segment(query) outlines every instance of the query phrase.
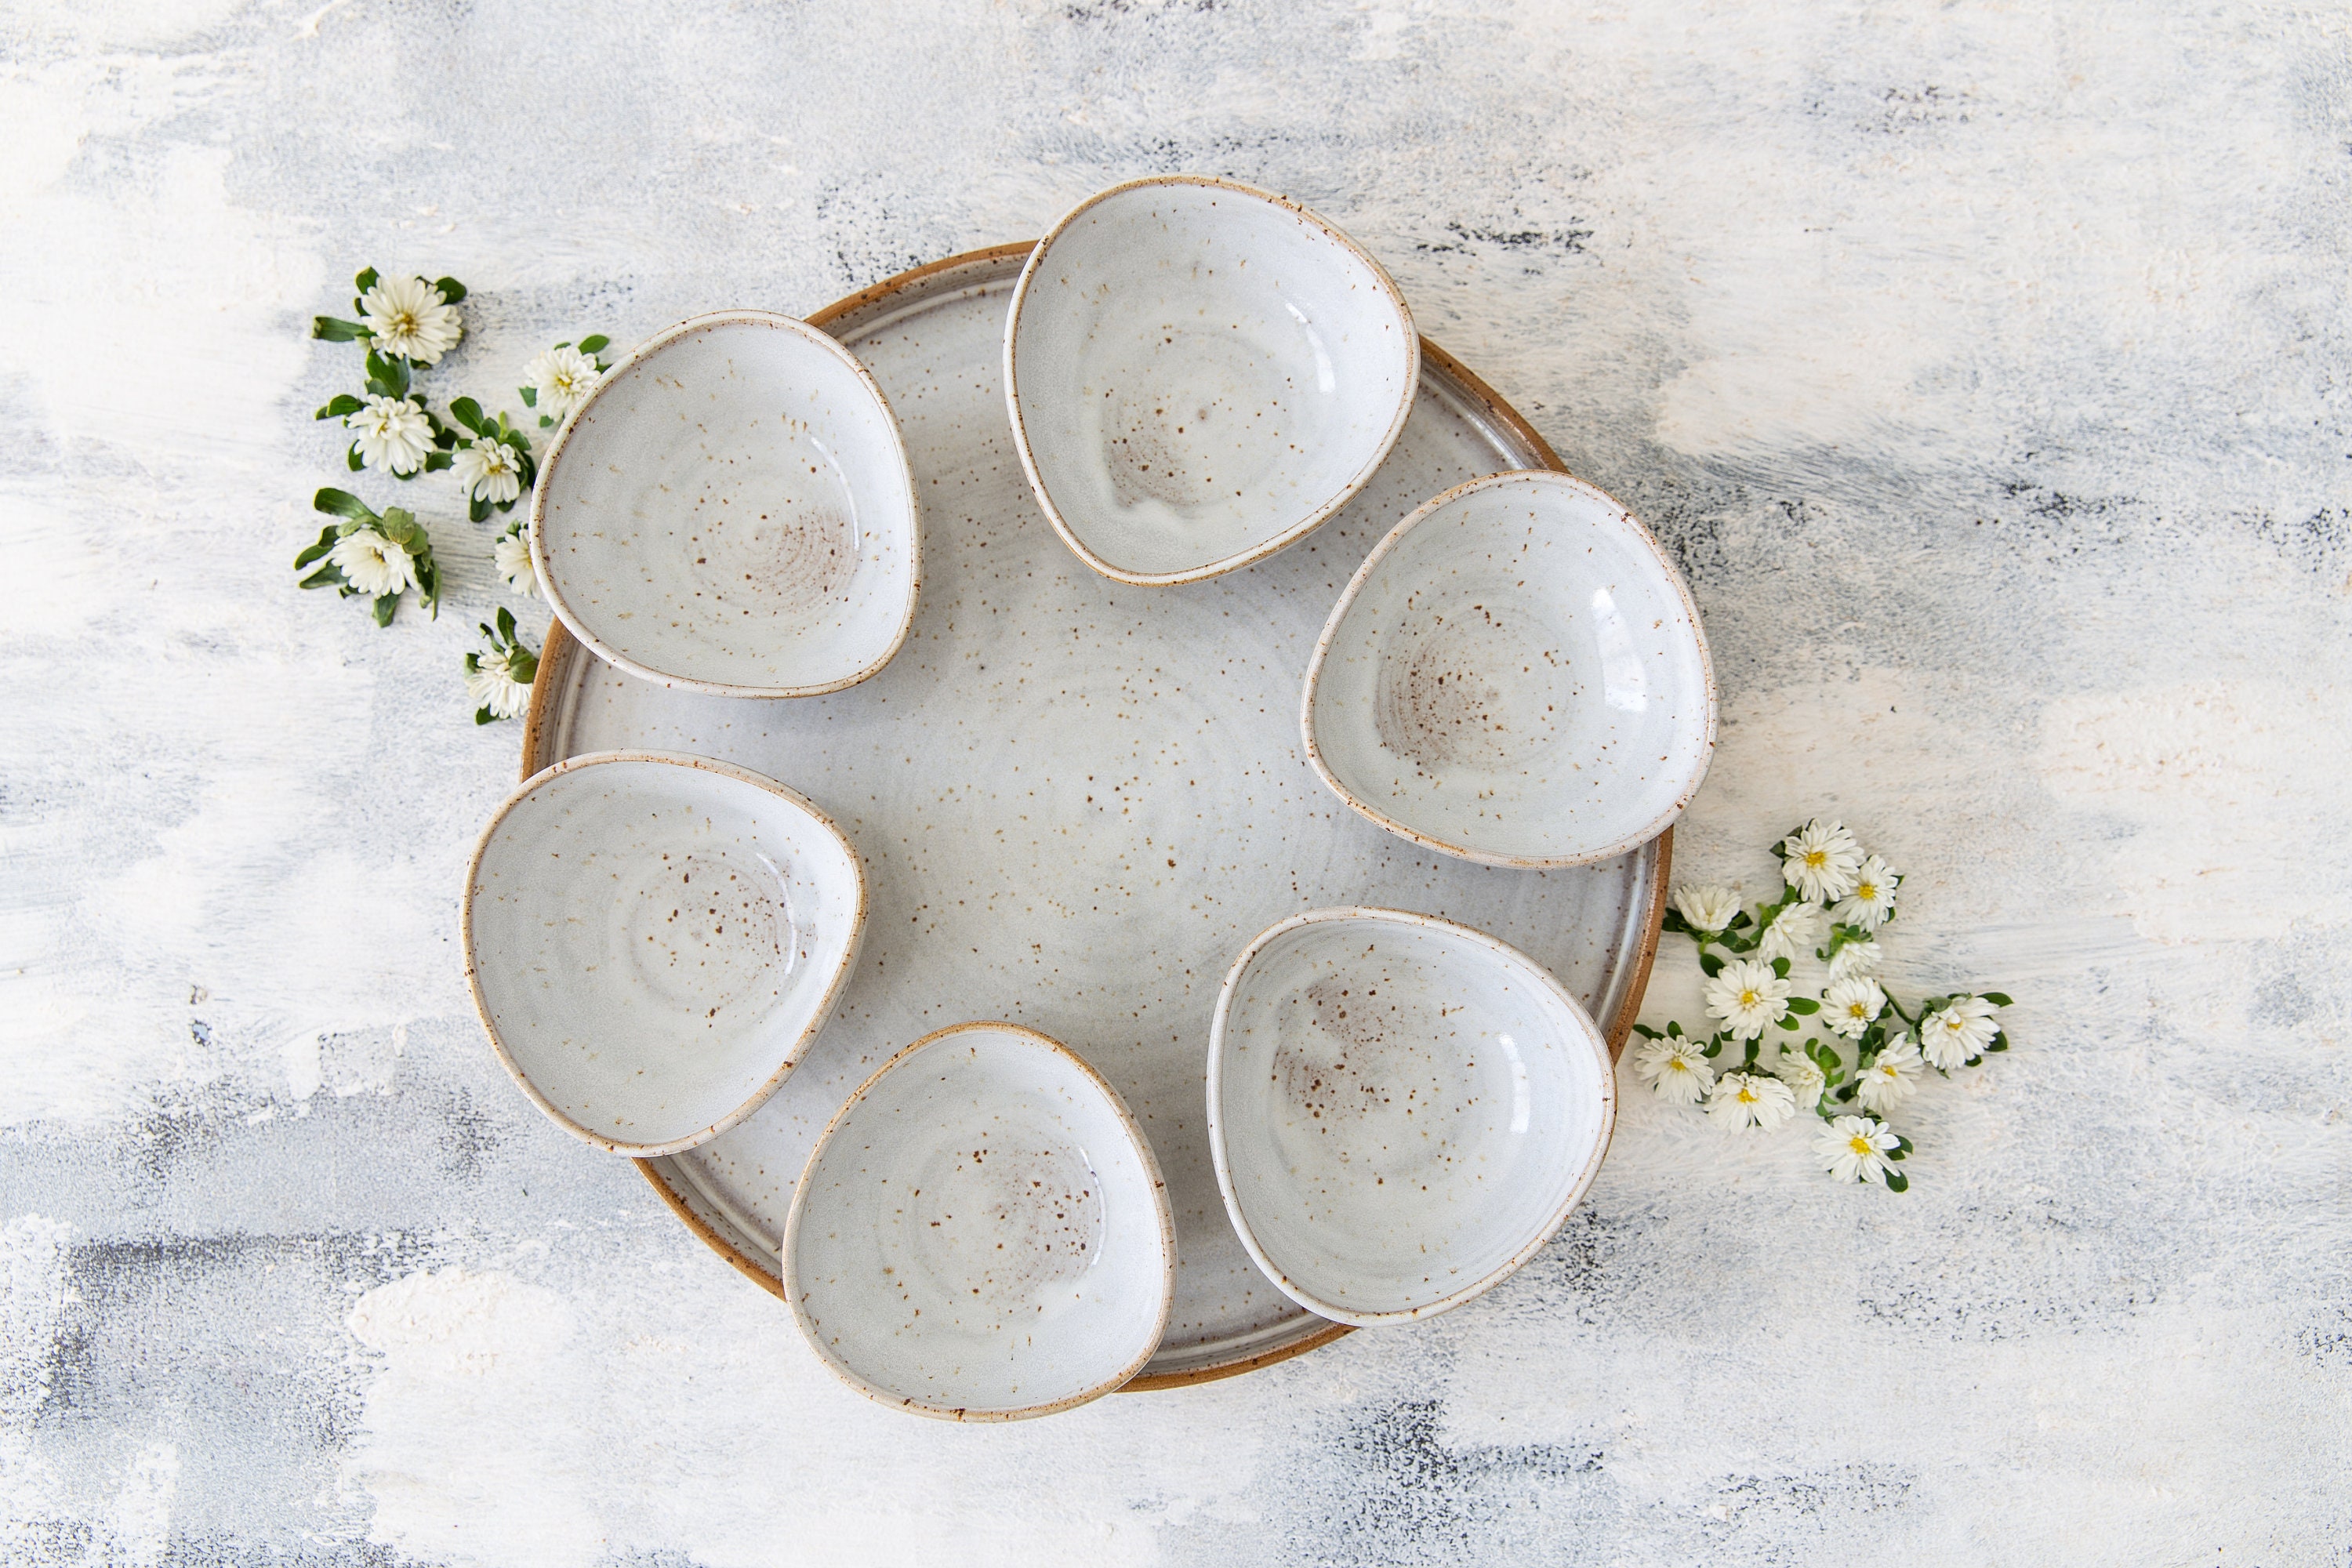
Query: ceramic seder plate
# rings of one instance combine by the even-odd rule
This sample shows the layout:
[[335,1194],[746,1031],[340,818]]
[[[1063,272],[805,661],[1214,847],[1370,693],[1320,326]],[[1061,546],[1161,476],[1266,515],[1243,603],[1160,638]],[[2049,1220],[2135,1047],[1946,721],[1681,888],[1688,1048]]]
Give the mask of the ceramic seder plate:
[[1180,1252],[1174,1305],[1161,1345],[1129,1389],[1171,1386],[1276,1362],[1349,1331],[1292,1303],[1259,1272],[1228,1223],[1213,1167],[1204,1102],[1208,1035],[1223,976],[1257,932],[1307,908],[1358,903],[1430,912],[1488,932],[1543,963],[1585,1004],[1616,1052],[1632,1026],[1658,935],[1671,836],[1600,865],[1549,870],[1494,869],[1420,847],[1366,821],[1323,785],[1304,755],[1297,717],[1302,682],[1327,615],[1372,545],[1423,500],[1496,469],[1560,467],[1539,436],[1465,369],[1425,341],[1419,395],[1398,445],[1362,491],[1329,522],[1279,554],[1224,576],[1181,586],[1129,586],[1097,574],[1065,546],[1035,503],[1013,446],[1001,377],[1003,319],[1028,244],[956,256],[876,285],[809,318],[844,342],[879,382],[902,426],[921,509],[923,578],[914,627],[892,662],[866,682],[830,695],[777,701],[669,690],[607,667],[551,625],[527,722],[523,774],[582,752],[630,749],[700,753],[777,778],[830,815],[865,863],[871,900],[864,952],[833,1021],[772,1100],[743,1122],[696,1150],[640,1163],[678,1216],[752,1279],[781,1294],[778,1247],[797,1176],[829,1119],[874,1069],[925,1034],[964,1020],[1009,1020],[1064,1041],[1111,1081],[1149,1135],[1169,1187]]

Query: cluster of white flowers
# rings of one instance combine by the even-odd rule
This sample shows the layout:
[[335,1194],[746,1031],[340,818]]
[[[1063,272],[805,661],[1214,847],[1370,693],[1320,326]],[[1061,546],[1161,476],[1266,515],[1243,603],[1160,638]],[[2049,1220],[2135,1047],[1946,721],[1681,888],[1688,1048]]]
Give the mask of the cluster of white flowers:
[[[352,472],[373,470],[404,481],[434,471],[452,471],[474,523],[510,510],[532,490],[538,472],[530,440],[503,411],[493,417],[468,396],[450,400],[446,424],[415,387],[416,368],[436,365],[464,339],[465,326],[457,308],[467,291],[451,278],[384,277],[370,267],[355,278],[354,320],[316,317],[311,335],[327,341],[362,343],[366,353],[362,391],[336,396],[316,416],[339,419],[348,437],[347,462]],[[296,559],[303,587],[330,587],[371,599],[378,625],[388,625],[404,595],[413,592],[437,616],[439,585],[429,538],[412,512],[394,508],[380,515],[346,491],[321,489],[316,508],[340,520]],[[465,685],[478,723],[513,717],[526,710],[538,658],[520,638],[510,611],[500,609],[495,624],[481,626],[488,646],[465,656]],[[519,395],[544,428],[556,425],[586,402],[608,367],[599,355],[610,340],[595,335],[554,346],[532,358]],[[526,599],[540,594],[524,519],[517,518],[491,543],[493,564],[509,591]]]
[[[1882,929],[1895,918],[1901,875],[1880,856],[1866,852],[1843,823],[1816,816],[1775,845],[1783,883],[1779,900],[1748,910],[1730,888],[1685,884],[1675,891],[1664,924],[1696,942],[1706,978],[1705,1008],[1717,1025],[1704,1040],[1670,1022],[1663,1033],[1644,1027],[1633,1060],[1636,1073],[1670,1103],[1697,1106],[1724,1126],[1771,1130],[1805,1110],[1827,1123],[1813,1145],[1826,1171],[1838,1181],[1875,1181],[1899,1192],[1909,1184],[1898,1166],[1913,1147],[1885,1121],[1917,1093],[1928,1070],[1946,1076],[2008,1047],[1995,1012],[2011,999],[1998,992],[1927,998],[1907,1013],[1879,980]],[[1830,1037],[1784,1040],[1766,1051],[1767,1030],[1803,1033],[1811,1019]],[[1799,963],[1819,972],[1818,983],[1801,990],[1790,978]],[[1741,1047],[1736,1063],[1723,1057],[1733,1047]]]

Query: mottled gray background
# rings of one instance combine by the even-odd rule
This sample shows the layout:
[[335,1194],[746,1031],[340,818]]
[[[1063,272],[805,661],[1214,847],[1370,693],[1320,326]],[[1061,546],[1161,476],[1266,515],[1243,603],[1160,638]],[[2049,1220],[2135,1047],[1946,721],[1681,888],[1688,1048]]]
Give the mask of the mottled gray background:
[[[0,1550],[9,1563],[1633,1563],[1853,1562],[2341,1564],[2352,1559],[2352,784],[2347,783],[2352,28],[2341,8],[2269,4],[1284,5],[1272,0],[518,5],[19,0],[0,9]],[[624,345],[690,311],[740,303],[801,311],[927,258],[1039,232],[1074,199],[1123,176],[1211,171],[1289,192],[1344,224],[1391,267],[1423,321],[1672,544],[1706,614],[1723,687],[1723,747],[1677,846],[1681,869],[1767,884],[1761,842],[1816,805],[1843,814],[1909,873],[1897,989],[1974,980],[2016,992],[2015,1052],[1916,1101],[1911,1194],[1831,1187],[1795,1135],[1734,1137],[1630,1091],[1608,1166],[1559,1240],[1505,1288],[1423,1328],[1364,1334],[1264,1373],[996,1430],[916,1423],[861,1403],[816,1365],[779,1307],[685,1235],[633,1173],[546,1125],[498,1073],[469,1012],[454,945],[462,857],[514,771],[518,727],[471,724],[457,659],[500,593],[446,487],[415,487],[453,582],[446,613],[380,631],[286,570],[339,451],[309,411],[352,380],[352,353],[303,340],[363,263],[465,278],[470,333],[434,384],[504,401],[536,348],[597,330]],[[1691,1011],[1694,971],[1669,948],[1649,1012]]]

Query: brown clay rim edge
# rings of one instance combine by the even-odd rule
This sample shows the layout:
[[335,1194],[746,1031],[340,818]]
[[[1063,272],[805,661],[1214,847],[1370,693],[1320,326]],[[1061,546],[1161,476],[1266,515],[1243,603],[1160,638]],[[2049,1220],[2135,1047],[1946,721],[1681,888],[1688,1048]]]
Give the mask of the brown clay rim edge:
[[[537,771],[533,759],[552,743],[562,700],[558,693],[581,647],[557,618],[547,632],[528,717],[520,774],[525,780]],[[1423,334],[1420,341],[1423,375],[1434,366],[1439,376],[1476,400],[1489,417],[1533,451],[1544,469],[1570,472],[1548,440],[1507,401],[1458,359]],[[1655,839],[1659,856],[1650,882],[1647,931],[1636,952],[1633,982],[1604,1031],[1612,1060],[1621,1057],[1640,1009],[1660,940],[1671,866],[1672,827]],[[1336,1321],[1295,1342],[1224,1364],[1139,1376],[1121,1387],[1121,1393],[1158,1392],[1209,1384],[1276,1364],[1325,1346],[1356,1331]],[[805,319],[813,325],[825,325],[867,304],[878,302],[946,270],[1034,251],[1037,241],[1013,242],[961,252],[885,279],[822,308]],[[696,1214],[649,1161],[637,1161],[638,1170],[667,1206],[736,1269],[781,1300],[782,1285]]]
[[[779,1249],[782,1294],[805,1340],[826,1365],[852,1389],[884,1407],[957,1423],[1001,1423],[1040,1417],[1078,1406],[1117,1391],[1134,1377],[1158,1350],[1171,1315],[1177,1265],[1177,1245],[1165,1181],[1149,1140],[1122,1097],[1097,1070],[1062,1041],[1028,1026],[1003,1021],[974,1020],[935,1029],[897,1052],[864,1080],[833,1116],[814,1144],[793,1194]],[[1010,1036],[1072,1063],[1098,1089],[1140,1158],[1150,1184],[1159,1226],[1162,1268],[1160,1307],[1153,1331],[1139,1353],[1117,1373],[1080,1392],[1049,1402],[1006,1410],[976,1411],[927,1405],[910,1396],[890,1394],[841,1361],[821,1340],[793,1287],[795,1244],[805,1215],[808,1172],[814,1170],[851,1114],[883,1079],[919,1053],[947,1038],[970,1032]]]

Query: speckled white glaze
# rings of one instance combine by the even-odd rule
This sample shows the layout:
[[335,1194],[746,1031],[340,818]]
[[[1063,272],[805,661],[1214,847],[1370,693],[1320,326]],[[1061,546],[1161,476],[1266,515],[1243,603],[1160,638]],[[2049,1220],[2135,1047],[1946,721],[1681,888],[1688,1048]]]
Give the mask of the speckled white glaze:
[[1165,1190],[1147,1140],[1110,1086],[1078,1057],[1052,1038],[1013,1025],[977,1023],[940,1029],[893,1058],[852,1096],[821,1137],[791,1207],[782,1250],[785,1292],[800,1325],[825,1362],[859,1391],[891,1406],[954,1420],[1012,1420],[1063,1410],[1111,1392],[1138,1373],[1158,1345],[1170,1310],[1177,1249]]
[[740,310],[694,318],[656,335],[609,372],[556,436],[533,496],[530,542],[540,582],[564,624],[601,656],[631,673],[675,686],[737,697],[796,697],[835,690],[870,677],[893,657],[911,624],[919,584],[919,509],[901,437],[877,384],[834,338],[787,317]]
[[864,955],[838,1013],[792,1079],[759,1112],[701,1148],[642,1164],[687,1222],[752,1279],[781,1290],[777,1242],[813,1142],[848,1095],[905,1042],[964,1018],[1003,1017],[1079,1044],[1144,1126],[1167,1181],[1180,1241],[1177,1300],[1162,1345],[1143,1378],[1177,1381],[1247,1368],[1328,1337],[1333,1328],[1269,1285],[1231,1229],[1212,1166],[1202,1113],[1203,1055],[1221,975],[1256,931],[1304,908],[1354,902],[1410,906],[1475,924],[1536,955],[1615,1030],[1628,1029],[1647,967],[1667,847],[1655,842],[1615,861],[1554,872],[1501,871],[1430,852],[1366,822],[1319,784],[1300,751],[1297,695],[1328,610],[1366,552],[1425,498],[1476,475],[1541,460],[1541,450],[1440,354],[1426,353],[1414,412],[1386,464],[1328,526],[1259,566],[1177,593],[1126,586],[1084,567],[1046,526],[1012,451],[999,374],[1006,302],[1027,247],[961,259],[848,305],[832,321],[889,394],[927,501],[925,592],[906,649],[872,682],[806,701],[754,704],[666,689],[623,675],[566,637],[551,637],[526,740],[526,767],[594,750],[648,748],[716,755],[790,781],[834,811],[864,858],[875,903]]
[[580,756],[536,774],[503,804],[484,829],[468,868],[461,934],[473,998],[499,1058],[528,1096],[562,1126],[602,1148],[639,1158],[690,1149],[742,1121],[781,1084],[832,1013],[855,963],[863,934],[866,893],[858,859],[832,822],[799,795],[757,773],[704,759],[637,752]]
[[1613,1079],[1607,1047],[1588,1015],[1549,973],[1519,951],[1464,925],[1396,910],[1339,909],[1309,911],[1272,927],[1249,946],[1226,977],[1213,1026],[1208,1065],[1207,1117],[1220,1186],[1232,1221],[1254,1259],[1286,1294],[1318,1314],[1362,1328],[1410,1321],[1463,1304],[1509,1276],[1554,1234],[1599,1168],[1614,1122]]
[[1364,816],[1417,842],[1484,863],[1517,867],[1570,866],[1620,855],[1668,828],[1698,789],[1713,751],[1717,703],[1699,617],[1679,574],[1645,528],[1601,490],[1564,473],[1532,471],[1488,476],[1442,493],[1397,525],[1361,564],[1330,614],[1307,676],[1300,716],[1309,756],[1327,784]]
[[1175,584],[1229,572],[1287,546],[1330,516],[1364,484],[1394,443],[1412,407],[1420,342],[1406,304],[1383,268],[1333,226],[1286,199],[1220,180],[1170,175],[1124,184],[1090,198],[1061,220],[1027,262],[1004,332],[1005,383],[1018,450],[1041,504],[1064,540],[1095,569],[1130,584]]

